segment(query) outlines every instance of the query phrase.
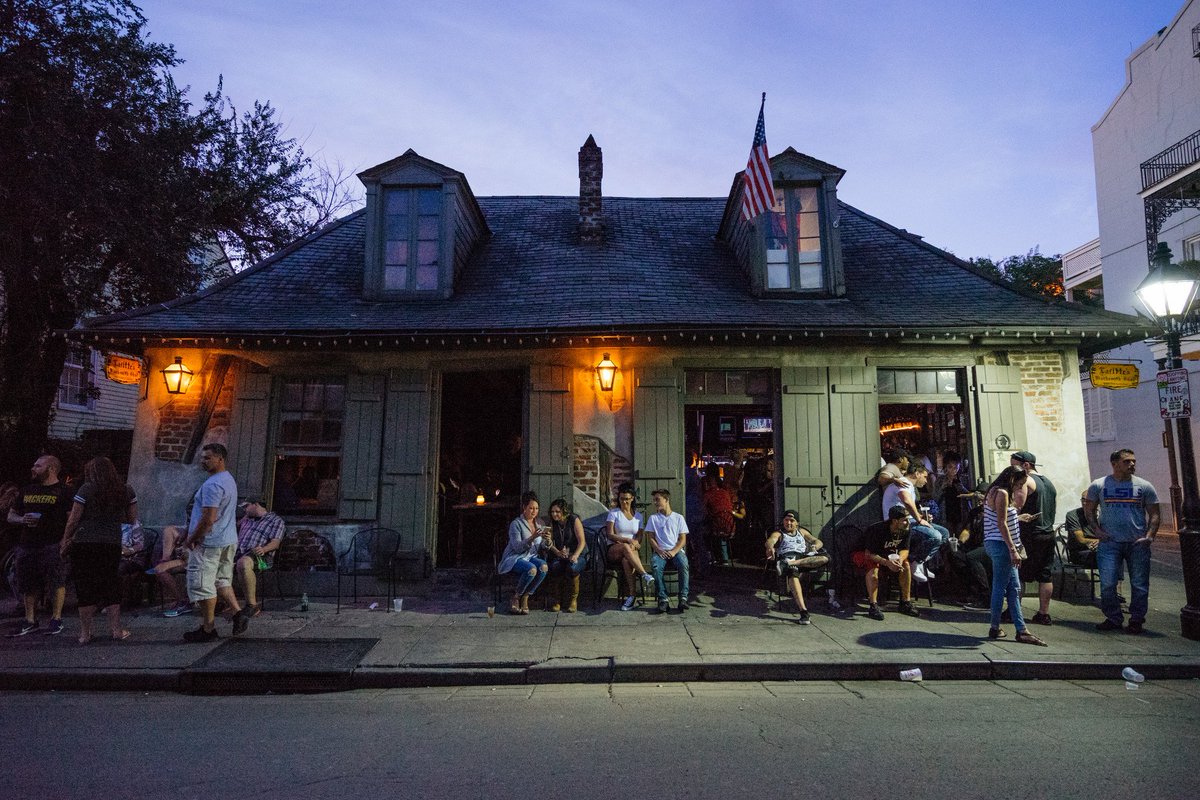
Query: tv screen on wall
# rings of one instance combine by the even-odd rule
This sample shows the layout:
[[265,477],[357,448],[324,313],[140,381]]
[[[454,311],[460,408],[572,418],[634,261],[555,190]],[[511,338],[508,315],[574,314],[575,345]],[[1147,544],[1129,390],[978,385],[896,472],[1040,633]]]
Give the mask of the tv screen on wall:
[[767,434],[773,432],[773,419],[770,417],[745,417],[743,420],[743,432],[746,434]]

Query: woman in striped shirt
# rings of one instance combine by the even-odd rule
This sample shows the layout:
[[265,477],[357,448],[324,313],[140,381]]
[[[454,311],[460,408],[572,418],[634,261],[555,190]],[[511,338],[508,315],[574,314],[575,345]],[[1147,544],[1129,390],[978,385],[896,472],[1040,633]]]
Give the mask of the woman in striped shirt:
[[1018,571],[1022,558],[1022,547],[1018,523],[1021,517],[1013,503],[1013,495],[1026,479],[1025,471],[1019,467],[1009,467],[1000,473],[990,486],[984,500],[984,548],[992,563],[991,623],[988,635],[993,640],[1006,638],[1006,634],[1000,627],[1002,605],[1006,596],[1016,631],[1015,641],[1022,643],[1047,647],[1045,642],[1027,630],[1020,606],[1021,584]]

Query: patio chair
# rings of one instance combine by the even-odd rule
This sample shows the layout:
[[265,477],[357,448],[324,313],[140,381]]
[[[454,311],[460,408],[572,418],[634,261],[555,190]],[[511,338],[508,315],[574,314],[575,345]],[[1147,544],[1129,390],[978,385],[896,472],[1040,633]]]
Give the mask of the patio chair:
[[371,577],[377,580],[386,579],[388,587],[386,611],[390,611],[395,594],[398,566],[397,556],[400,540],[400,533],[392,529],[377,527],[360,531],[353,535],[349,547],[337,557],[338,592],[337,613],[339,613],[342,595],[342,577],[352,578],[354,603],[358,600],[358,577]]
[[1059,525],[1055,531],[1055,554],[1060,574],[1059,597],[1061,601],[1068,578],[1072,581],[1072,592],[1076,592],[1079,583],[1088,583],[1091,602],[1096,600],[1096,588],[1099,582],[1099,576],[1098,569],[1084,566],[1070,561],[1067,537],[1071,535],[1066,529],[1064,525]]
[[271,569],[260,575],[260,581],[265,579],[267,575],[273,576],[276,584],[276,592],[282,602],[284,598],[281,579],[283,575],[304,575],[316,572],[329,572],[335,569],[336,559],[333,547],[325,536],[308,529],[296,529],[285,532],[275,556]]

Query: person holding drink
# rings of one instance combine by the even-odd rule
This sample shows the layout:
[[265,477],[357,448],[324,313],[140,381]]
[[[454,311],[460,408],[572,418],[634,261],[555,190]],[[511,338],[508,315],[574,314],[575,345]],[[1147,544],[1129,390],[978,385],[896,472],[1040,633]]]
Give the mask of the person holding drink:
[[521,514],[511,522],[508,531],[508,542],[497,569],[498,575],[515,574],[517,581],[509,610],[510,614],[529,614],[529,598],[537,589],[547,574],[547,562],[538,556],[540,549],[548,545],[551,537],[550,528],[538,524],[539,500],[534,492],[526,492],[521,497]]

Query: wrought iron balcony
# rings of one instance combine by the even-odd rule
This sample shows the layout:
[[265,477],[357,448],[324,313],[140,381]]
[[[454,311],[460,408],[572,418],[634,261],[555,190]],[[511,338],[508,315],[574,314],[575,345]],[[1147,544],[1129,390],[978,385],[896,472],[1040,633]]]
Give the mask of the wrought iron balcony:
[[1200,162],[1200,130],[1141,164],[1142,186],[1143,192]]

